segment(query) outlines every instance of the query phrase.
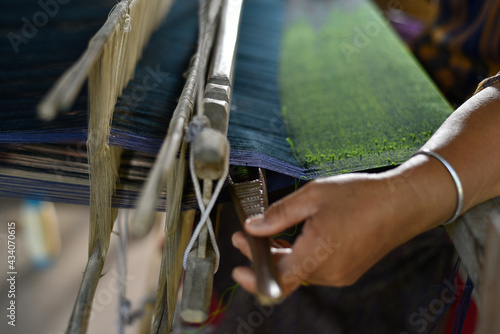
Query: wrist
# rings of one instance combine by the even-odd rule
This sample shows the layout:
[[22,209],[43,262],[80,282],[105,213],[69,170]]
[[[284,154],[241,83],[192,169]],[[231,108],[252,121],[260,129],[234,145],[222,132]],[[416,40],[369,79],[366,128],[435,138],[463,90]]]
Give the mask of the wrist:
[[457,192],[455,183],[448,170],[440,161],[433,157],[424,155],[417,155],[393,170],[386,172],[384,176],[393,206],[398,214],[395,222],[402,237],[407,240],[419,234],[435,227],[447,221],[453,216],[457,206]]
[[460,215],[462,211],[464,199],[464,195],[463,190],[462,183],[457,173],[454,168],[450,165],[448,161],[439,154],[435,152],[431,151],[427,149],[423,149],[418,152],[413,156],[415,156],[420,154],[432,157],[440,162],[447,170],[449,174],[452,178],[455,185],[457,198],[457,202],[455,210],[452,217],[445,221],[443,225],[449,224],[455,221]]

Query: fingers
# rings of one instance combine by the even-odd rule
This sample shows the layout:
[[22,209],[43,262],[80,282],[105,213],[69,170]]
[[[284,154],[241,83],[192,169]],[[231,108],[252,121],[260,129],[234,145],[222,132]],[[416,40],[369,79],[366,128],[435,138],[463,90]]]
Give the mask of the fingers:
[[285,291],[294,290],[302,281],[309,281],[312,283],[319,283],[315,278],[319,270],[325,268],[324,265],[327,260],[330,259],[340,245],[334,239],[331,234],[326,233],[320,234],[313,228],[311,228],[311,221],[304,226],[302,233],[296,240],[293,245],[293,251],[291,254],[281,257],[278,263],[278,269],[282,277],[282,283]]
[[[314,250],[314,245],[315,239],[311,237],[306,234],[299,237],[293,247],[293,253],[290,244],[285,241],[279,239],[271,241],[271,252],[280,274],[280,279],[284,294],[288,295],[298,288],[302,282],[308,280],[311,274],[315,272],[318,266],[322,264],[322,258],[317,257],[323,255]],[[256,289],[256,279],[253,270],[247,267],[237,267],[233,272],[233,278],[245,288],[248,292],[255,293]],[[233,234],[232,238],[233,246],[237,248],[248,258],[252,261],[252,255],[250,246],[244,233],[240,231]],[[313,255],[307,250],[312,247]],[[317,283],[314,279],[311,283]]]
[[[254,294],[258,294],[257,287],[257,282],[255,274],[251,268],[243,266],[239,266],[233,270],[232,275],[233,279],[241,285],[244,289],[250,293]],[[292,285],[290,284],[283,288],[283,295],[286,296],[290,294],[297,289],[301,282],[296,283],[298,284]]]
[[238,231],[233,234],[231,240],[234,247],[240,250],[242,254],[246,256],[250,261],[253,261],[252,255],[249,243],[248,242],[245,235],[242,231]]
[[249,267],[239,266],[241,267],[237,267],[233,270],[232,275],[233,279],[237,282],[247,291],[253,294],[257,294],[256,279],[254,272]]
[[[253,258],[250,246],[246,237],[244,233],[240,231],[233,234],[231,239],[233,246],[241,251],[243,255],[245,255],[249,260],[253,261]],[[287,241],[280,239],[271,239],[271,247],[270,252],[277,260],[280,256],[289,254],[292,252],[291,245]]]
[[[247,267],[237,267],[233,272],[233,278],[245,288],[248,292],[255,293],[256,291],[256,279],[253,270]],[[280,239],[271,239],[271,253],[276,264],[282,257],[291,254],[292,250],[289,243]],[[247,239],[243,232],[240,231],[233,234],[232,239],[233,246],[238,249],[248,258],[253,262],[251,249]],[[285,292],[287,295],[293,291],[296,287],[291,287]]]
[[317,209],[315,198],[314,188],[308,185],[270,206],[266,211],[264,215],[256,216],[249,219],[245,222],[245,228],[248,233],[257,236],[271,236],[276,234],[303,221],[315,213]]
[[271,239],[271,245],[273,248],[282,249],[291,248],[291,244],[285,240],[283,239],[279,239],[280,238],[276,239]]

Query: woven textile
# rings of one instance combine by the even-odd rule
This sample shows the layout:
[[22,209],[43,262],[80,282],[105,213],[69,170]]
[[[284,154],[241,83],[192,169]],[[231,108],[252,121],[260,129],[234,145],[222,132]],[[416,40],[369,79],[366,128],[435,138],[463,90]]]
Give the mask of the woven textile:
[[2,10],[0,16],[2,27],[0,31],[0,57],[1,61],[0,80],[0,143],[53,143],[82,142],[86,141],[87,115],[87,106],[86,89],[81,93],[71,111],[61,115],[52,122],[44,122],[36,117],[36,106],[58,78],[84,51],[90,39],[104,23],[111,8],[117,2],[113,0],[65,1],[52,1],[20,0],[12,1],[0,0]]
[[289,19],[282,43],[280,82],[282,96],[281,103],[288,136],[296,158],[304,166],[306,175],[326,175],[363,170],[397,164],[404,161],[425,142],[451,112],[451,108],[420,68],[415,60],[371,3],[365,1],[335,2],[323,10],[309,12],[304,8]]
[[[295,177],[311,178],[339,173],[364,170],[398,164],[405,160],[425,142],[451,112],[451,108],[421,69],[415,60],[371,4],[365,1],[341,2],[316,2],[292,1],[281,3],[276,1],[254,0],[245,3],[241,27],[233,98],[228,136],[231,146],[231,163],[262,167]],[[135,77],[118,102],[114,114],[110,144],[152,153],[157,151],[165,134],[169,119],[181,90],[183,82],[182,73],[186,71],[196,42],[196,1],[183,1],[176,4],[166,22],[153,37],[136,72]],[[149,89],[144,83],[157,76],[158,86]]]

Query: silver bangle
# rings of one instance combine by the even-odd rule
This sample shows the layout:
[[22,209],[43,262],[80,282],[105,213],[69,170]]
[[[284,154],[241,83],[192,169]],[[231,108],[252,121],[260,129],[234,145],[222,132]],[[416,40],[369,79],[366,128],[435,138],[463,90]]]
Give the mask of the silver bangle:
[[456,188],[458,197],[457,206],[454,215],[449,220],[441,225],[447,225],[451,223],[457,219],[460,215],[462,209],[463,203],[463,188],[460,180],[457,173],[451,165],[440,155],[427,149],[419,151],[412,156],[420,154],[428,155],[433,157],[439,160],[447,169],[451,175],[455,183]]

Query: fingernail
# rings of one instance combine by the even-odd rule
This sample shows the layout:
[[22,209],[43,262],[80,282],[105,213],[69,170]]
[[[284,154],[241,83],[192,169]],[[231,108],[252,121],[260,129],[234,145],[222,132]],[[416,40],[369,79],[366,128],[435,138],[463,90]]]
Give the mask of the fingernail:
[[264,216],[262,215],[258,215],[254,216],[245,220],[245,224],[249,226],[256,227],[261,226],[264,222]]
[[231,238],[232,244],[235,248],[239,248],[238,242],[237,241],[235,237],[234,238],[234,234]]

